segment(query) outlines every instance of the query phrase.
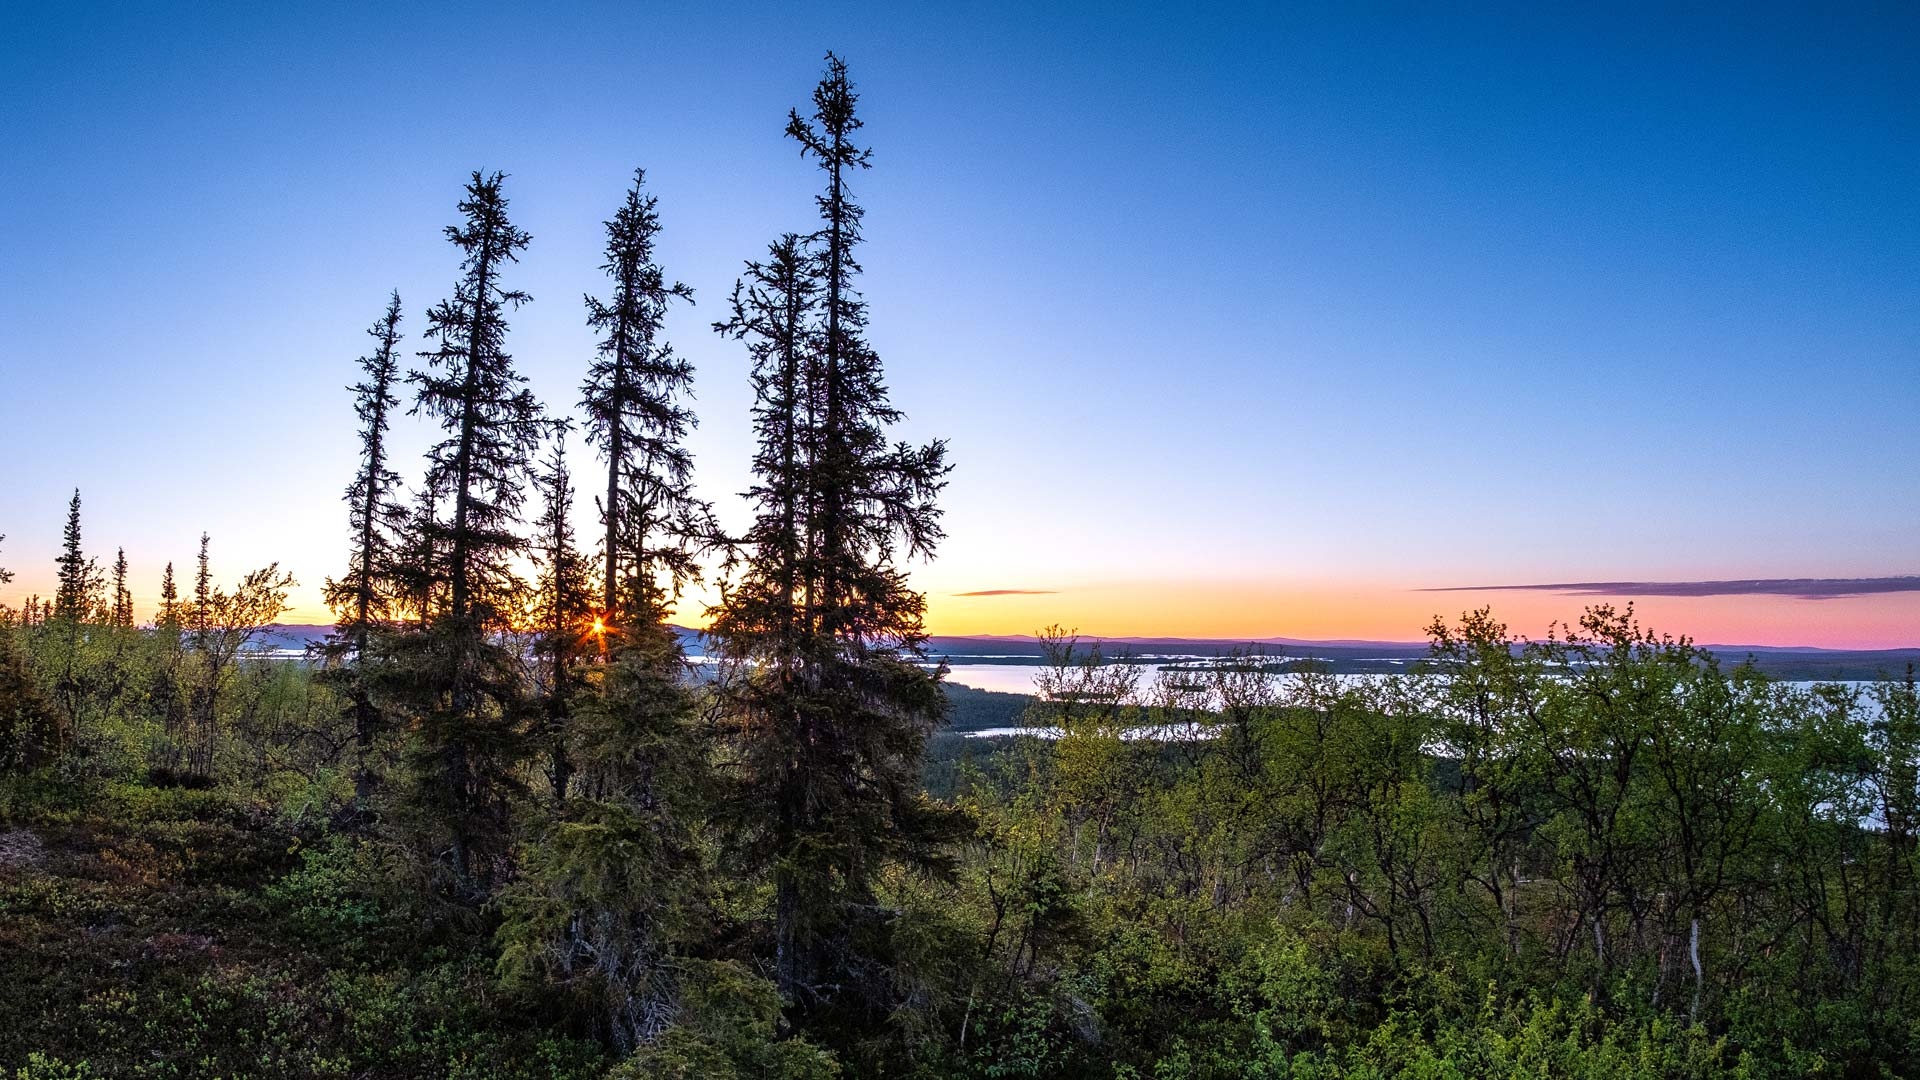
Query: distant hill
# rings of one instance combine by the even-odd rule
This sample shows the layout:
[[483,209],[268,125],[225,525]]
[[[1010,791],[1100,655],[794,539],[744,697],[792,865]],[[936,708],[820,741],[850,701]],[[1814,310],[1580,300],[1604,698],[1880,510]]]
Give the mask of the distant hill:
[[[1419,643],[1342,640],[1312,641],[1288,638],[1244,639],[1203,639],[1136,637],[1103,638],[1084,636],[1083,644],[1098,643],[1107,657],[1129,656],[1145,660],[1215,657],[1251,652],[1278,660],[1313,659],[1333,663],[1338,671],[1353,665],[1369,665],[1380,670],[1402,670],[1407,662],[1426,657],[1427,647]],[[952,664],[968,663],[1033,664],[1043,662],[1044,652],[1037,639],[1026,635],[934,636],[929,641],[930,651],[947,659]]]
[[1792,681],[1856,681],[1901,676],[1910,666],[1920,671],[1920,648],[1877,650],[1836,650],[1807,647],[1780,647],[1725,645],[1703,645],[1727,666],[1751,660],[1755,668],[1774,678]]

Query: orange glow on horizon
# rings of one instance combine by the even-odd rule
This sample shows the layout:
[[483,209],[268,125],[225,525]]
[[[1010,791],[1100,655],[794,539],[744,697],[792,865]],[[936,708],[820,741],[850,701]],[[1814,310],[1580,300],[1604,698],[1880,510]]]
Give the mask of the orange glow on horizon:
[[[954,583],[926,580],[928,630],[937,635],[1029,635],[1051,623],[1099,636],[1188,638],[1419,641],[1436,614],[1454,621],[1464,612],[1486,605],[1517,634],[1543,638],[1552,624],[1575,622],[1587,606],[1607,601],[1622,607],[1630,598],[1600,598],[1545,592],[1423,592],[1412,586],[1382,583],[1184,581],[1160,580],[1071,584],[1049,593],[957,596]],[[1779,596],[1651,597],[1633,599],[1637,617],[1654,631],[1689,636],[1700,643],[1867,649],[1920,647],[1920,592],[1807,601]],[[299,588],[280,623],[327,625],[333,621],[314,589]],[[667,618],[678,625],[702,627],[718,593],[709,587],[683,596]],[[0,600],[17,609],[31,592],[50,598],[51,583],[16,581],[0,591]],[[590,631],[597,636],[613,632],[603,616],[597,616]],[[153,617],[148,602],[136,609],[143,622]]]
[[933,633],[951,635],[1025,635],[1054,623],[1094,636],[1171,638],[1420,641],[1436,615],[1453,622],[1467,611],[1486,606],[1517,635],[1543,638],[1553,624],[1575,623],[1587,607],[1606,602],[1620,608],[1631,602],[1641,623],[1652,630],[1709,644],[1874,649],[1920,647],[1920,593],[1903,593],[1818,600],[1746,595],[1705,597],[1589,597],[1544,591],[1430,592],[1394,586],[1163,581],[1088,585],[1044,594],[966,597],[929,592],[927,625]]

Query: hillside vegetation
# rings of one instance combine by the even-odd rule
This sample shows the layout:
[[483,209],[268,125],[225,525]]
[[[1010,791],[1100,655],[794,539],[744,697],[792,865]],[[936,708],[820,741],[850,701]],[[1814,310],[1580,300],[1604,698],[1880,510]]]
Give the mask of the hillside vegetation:
[[[630,1056],[608,1044],[603,989],[525,966],[521,874],[479,907],[448,896],[419,852],[357,818],[339,693],[300,664],[245,662],[234,673],[208,784],[184,784],[153,764],[166,735],[149,695],[127,694],[66,733],[61,753],[5,781],[0,837],[0,1062],[24,1076],[489,1076],[721,1075],[1130,1076],[1897,1076],[1920,1054],[1914,835],[1920,718],[1912,682],[1799,690],[1715,666],[1683,643],[1650,637],[1616,614],[1596,611],[1579,639],[1513,649],[1484,616],[1440,628],[1425,680],[1290,680],[1228,666],[1184,691],[1148,692],[1065,637],[1026,721],[1063,730],[1058,740],[935,738],[927,758],[927,784],[964,823],[936,870],[884,869],[873,900],[888,915],[883,972],[899,1005],[885,1017],[792,1010],[771,979],[769,894],[731,864],[727,805],[701,824],[710,896],[672,963],[676,997],[669,1027]],[[152,631],[89,627],[79,670],[93,687],[110,673],[139,686],[165,648]],[[552,857],[553,811],[529,776],[513,858],[522,867]],[[9,626],[8,655],[44,670],[54,628]],[[1202,724],[1212,737],[1169,742],[1122,737],[1141,725]]]
[[[1041,635],[1043,670],[1031,699],[943,687],[907,568],[938,551],[947,446],[902,442],[858,283],[862,216],[852,185],[870,164],[846,67],[831,55],[808,106],[787,116],[784,135],[816,177],[815,218],[747,261],[713,328],[743,349],[754,394],[750,521],[727,527],[693,484],[691,369],[664,338],[665,315],[693,295],[656,261],[661,212],[638,171],[605,223],[604,292],[586,300],[581,399],[565,412],[533,399],[509,352],[514,263],[534,239],[512,223],[503,174],[474,171],[444,232],[453,280],[407,355],[402,298],[382,303],[350,391],[360,462],[345,491],[345,558],[322,588],[336,627],[297,661],[257,652],[296,584],[277,564],[216,582],[207,536],[187,573],[163,572],[158,610],[136,617],[127,558],[90,555],[79,491],[68,505],[53,597],[0,610],[0,1075],[18,1080],[97,1078],[897,1078],[1868,1077],[1911,1075],[1920,1055],[1920,709],[1912,673],[1863,688],[1782,685],[1599,606],[1547,641],[1518,641],[1485,610],[1433,623],[1419,674],[1354,680],[1249,656],[1192,664],[1154,683],[1056,628]],[[694,583],[718,578],[697,678],[668,619]],[[576,478],[561,436],[575,424],[593,447],[594,537],[575,536]],[[427,427],[432,446],[403,481],[388,436],[403,414]],[[970,740],[1016,715],[1025,735]]]

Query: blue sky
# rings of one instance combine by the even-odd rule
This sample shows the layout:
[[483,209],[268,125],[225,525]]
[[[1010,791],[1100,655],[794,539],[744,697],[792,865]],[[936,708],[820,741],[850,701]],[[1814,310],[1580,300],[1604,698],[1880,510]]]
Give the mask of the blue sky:
[[[918,572],[938,629],[1021,631],[1050,614],[1100,633],[1201,628],[1223,594],[1264,598],[1217,618],[1222,632],[1368,631],[1416,587],[1558,581],[1887,575],[1920,571],[1920,16],[1913,7],[1745,8],[1739,16],[1633,11],[1060,8],[627,5],[548,11],[523,6],[16,8],[0,46],[0,361],[7,397],[0,447],[9,475],[0,562],[22,574],[0,599],[45,586],[67,492],[84,490],[90,548],[126,545],[144,597],[207,529],[225,577],[276,557],[316,588],[345,548],[338,491],[352,471],[351,365],[388,289],[400,289],[412,333],[454,280],[455,253],[440,237],[468,170],[506,169],[515,218],[535,239],[512,280],[536,298],[516,319],[510,345],[541,398],[570,413],[591,345],[579,297],[596,291],[600,229],[633,166],[646,167],[666,225],[661,258],[699,297],[669,328],[699,369],[699,482],[737,522],[749,447],[744,356],[708,330],[743,259],[810,219],[813,175],[779,133],[833,47],[851,62],[877,164],[857,188],[869,211],[865,291],[909,437],[948,436],[955,462],[943,558]],[[1780,601],[1766,626],[1845,642],[1883,639],[1920,608],[1901,595],[1854,601]],[[1051,589],[1049,598],[955,598],[953,592]],[[419,421],[401,422],[403,447],[428,441]]]

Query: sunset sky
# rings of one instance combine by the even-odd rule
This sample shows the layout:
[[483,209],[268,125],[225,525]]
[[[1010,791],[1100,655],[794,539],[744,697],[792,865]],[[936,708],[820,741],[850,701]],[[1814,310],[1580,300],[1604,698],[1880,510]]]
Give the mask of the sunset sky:
[[[1799,594],[1786,585],[1432,592],[1465,587],[1920,576],[1920,7],[1848,5],[1846,14],[1589,15],[1322,5],[1250,15],[1223,8],[950,4],[934,8],[619,4],[564,13],[533,5],[236,7],[15,6],[0,37],[0,564],[18,573],[0,603],[49,592],[67,496],[82,489],[87,549],[105,562],[124,544],[144,611],[168,559],[185,568],[204,529],[222,579],[275,559],[300,579],[289,621],[328,621],[317,590],[345,557],[343,489],[356,464],[348,384],[389,289],[402,293],[410,347],[458,268],[442,236],[469,170],[499,168],[531,248],[507,279],[536,298],[514,318],[508,347],[548,408],[572,416],[592,346],[581,294],[602,294],[600,231],[635,165],[645,167],[665,224],[660,260],[699,300],[672,315],[670,338],[698,367],[697,477],[728,523],[742,524],[750,440],[745,353],[709,330],[741,265],[781,231],[811,228],[815,172],[780,135],[832,47],[850,62],[876,164],[856,188],[868,211],[864,287],[906,438],[948,437],[954,462],[940,559],[914,569],[937,633],[1024,633],[1051,622],[1109,635],[1417,639],[1428,617],[1489,603],[1523,634],[1637,591],[1650,623],[1709,643],[1920,646],[1920,579]],[[404,416],[395,429],[408,479],[431,432]]]

